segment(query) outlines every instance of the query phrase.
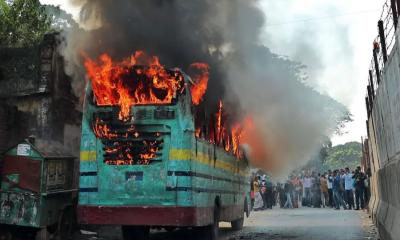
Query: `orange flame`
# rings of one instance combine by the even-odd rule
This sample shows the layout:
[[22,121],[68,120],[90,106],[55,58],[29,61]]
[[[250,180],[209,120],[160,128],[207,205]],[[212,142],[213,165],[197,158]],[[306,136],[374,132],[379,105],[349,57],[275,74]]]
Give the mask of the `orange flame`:
[[260,129],[257,128],[254,121],[252,117],[248,116],[243,122],[243,132],[241,144],[247,144],[250,148],[250,155],[249,157],[254,161],[264,161],[268,159],[268,153],[265,146],[266,146],[264,136],[260,133]]
[[201,134],[201,126],[196,126],[195,135],[198,138],[202,137],[211,143],[215,144],[224,148],[225,151],[234,155],[239,159],[243,157],[243,149],[240,148],[241,145],[248,145],[249,147],[248,157],[253,161],[265,161],[270,156],[266,148],[265,139],[251,116],[242,119],[235,122],[230,121],[229,114],[225,111],[223,102],[220,99],[216,113],[212,114],[216,117],[210,121],[208,132]]
[[170,71],[165,69],[160,63],[158,58],[154,56],[152,57],[147,56],[144,52],[139,51],[130,57],[120,62],[114,62],[109,55],[105,54],[101,55],[99,61],[95,61],[85,56],[85,65],[87,72],[92,84],[92,87],[98,106],[111,106],[118,105],[121,107],[119,116],[120,120],[124,120],[129,117],[131,106],[135,105],[158,104],[170,104],[177,94],[177,91],[182,89],[184,85],[184,77],[178,70]]
[[207,64],[203,63],[194,63],[189,67],[195,69],[196,69],[200,71],[200,73],[193,76],[192,77],[193,81],[194,79],[194,84],[191,88],[192,97],[192,101],[194,105],[199,105],[203,99],[203,97],[206,92],[208,84],[209,78],[209,67]]
[[241,124],[237,123],[232,127],[231,133],[232,135],[232,149],[233,153],[237,156],[239,155],[239,147],[241,143],[242,139],[242,128]]
[[222,120],[223,106],[223,104],[221,100],[220,99],[219,104],[218,111],[216,115],[216,140],[219,145],[221,141]]
[[[150,57],[142,51],[137,51],[135,54],[128,58],[118,62],[113,61],[109,55],[105,54],[101,55],[97,62],[84,55],[87,74],[91,81],[93,91],[98,106],[120,106],[119,120],[127,120],[130,116],[131,106],[137,105],[160,104],[170,104],[177,97],[177,93],[184,91],[184,78],[182,73],[178,70],[167,70],[164,66],[160,64],[159,58],[155,56]],[[203,63],[194,63],[190,67],[199,71],[199,73],[193,76],[194,84],[191,88],[193,103],[197,106],[201,101],[207,89],[209,74],[209,68],[207,64]]]
[[96,136],[100,138],[112,139],[113,138],[117,137],[117,134],[110,131],[109,127],[104,123],[102,122],[98,119],[97,118],[93,126],[93,130]]
[[195,136],[198,138],[202,137],[201,136],[201,128],[196,128],[195,132]]
[[238,158],[242,158],[242,152],[239,145],[243,144],[244,128],[244,124],[241,122],[232,123],[229,119],[229,115],[224,108],[224,104],[221,99],[218,103],[217,111],[212,115],[216,118],[211,118],[208,127],[208,131],[203,133],[201,130],[204,125],[201,124],[196,126],[194,134],[198,138],[204,138],[209,142],[217,145],[223,147],[225,151],[234,155]]
[[155,158],[157,153],[159,150],[159,148],[155,146],[154,147],[155,143],[149,143],[145,142],[146,146],[148,146],[148,152],[140,154],[139,153],[140,160],[140,164],[144,165],[148,165],[149,164],[151,160]]

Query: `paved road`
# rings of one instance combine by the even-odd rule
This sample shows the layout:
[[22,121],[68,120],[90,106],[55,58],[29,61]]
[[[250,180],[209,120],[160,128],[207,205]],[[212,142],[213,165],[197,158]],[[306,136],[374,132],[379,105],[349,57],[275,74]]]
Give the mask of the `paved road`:
[[321,209],[301,208],[292,210],[282,209],[275,209],[271,211],[259,212],[254,212],[252,217],[246,222],[246,226],[242,232],[235,237],[226,238],[229,239],[250,239],[259,240],[263,239],[280,240],[286,239],[305,240],[352,240],[373,239],[375,238],[371,231],[368,217],[361,212],[357,211],[338,211],[330,209]]
[[[243,230],[239,232],[234,232],[230,230],[229,224],[221,223],[221,240],[284,240],[288,239],[293,240],[359,240],[369,239],[374,240],[376,239],[370,232],[369,220],[367,216],[359,211],[338,211],[330,209],[323,209],[301,208],[292,210],[280,209],[269,210],[261,212],[253,212],[251,217],[245,222],[245,226]],[[183,240],[194,239],[193,232],[189,231],[176,231],[171,233],[163,232],[153,232],[151,240]],[[103,229],[100,233],[99,238],[93,238],[91,239],[120,240],[119,231],[115,228]]]

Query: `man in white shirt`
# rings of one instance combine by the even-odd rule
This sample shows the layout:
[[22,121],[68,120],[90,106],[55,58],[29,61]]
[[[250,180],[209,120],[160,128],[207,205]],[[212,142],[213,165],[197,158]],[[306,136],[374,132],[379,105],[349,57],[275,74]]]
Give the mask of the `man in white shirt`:
[[303,183],[305,198],[305,204],[306,206],[310,206],[311,204],[311,192],[312,182],[312,178],[308,175],[306,175],[303,179]]
[[354,195],[353,191],[353,187],[354,181],[353,176],[348,167],[345,170],[344,181],[345,179],[345,199],[349,210],[353,208],[354,208],[354,199],[353,195]]

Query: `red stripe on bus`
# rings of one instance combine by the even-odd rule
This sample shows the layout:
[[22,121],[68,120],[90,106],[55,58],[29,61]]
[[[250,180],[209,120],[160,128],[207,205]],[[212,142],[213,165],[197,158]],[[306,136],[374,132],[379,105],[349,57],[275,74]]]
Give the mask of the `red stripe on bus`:
[[[135,207],[127,206],[119,207],[97,206],[88,206],[84,205],[78,207],[77,211],[78,215],[78,220],[80,224],[100,225],[128,225],[151,226],[173,226],[178,227],[201,226],[205,226],[211,224],[213,220],[213,207],[151,207],[141,206]],[[221,208],[221,221],[230,221],[239,218],[243,215],[243,206],[240,205],[236,206],[229,206]]]

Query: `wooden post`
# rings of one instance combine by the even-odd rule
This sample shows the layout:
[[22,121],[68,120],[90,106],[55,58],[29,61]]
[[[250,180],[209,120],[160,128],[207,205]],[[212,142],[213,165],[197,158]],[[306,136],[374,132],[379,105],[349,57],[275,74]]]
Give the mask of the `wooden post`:
[[375,90],[373,78],[373,74],[372,70],[369,70],[369,83],[371,87],[372,91],[372,98],[376,97],[375,96]]
[[373,52],[374,62],[376,74],[378,86],[380,83],[380,72],[378,59],[377,55],[377,51],[376,48]]
[[372,112],[373,105],[372,90],[370,85],[367,86],[368,96],[369,108]]
[[393,18],[394,26],[395,26],[395,30],[397,30],[398,20],[398,10],[397,12],[398,8],[396,6],[396,1],[398,0],[391,0],[391,6]]
[[365,100],[367,112],[367,115],[369,118],[370,114],[370,109],[369,105],[370,107],[368,97],[366,97]]
[[384,63],[386,63],[388,59],[387,50],[385,35],[384,26],[382,19],[378,22],[378,26],[380,39],[382,51]]

